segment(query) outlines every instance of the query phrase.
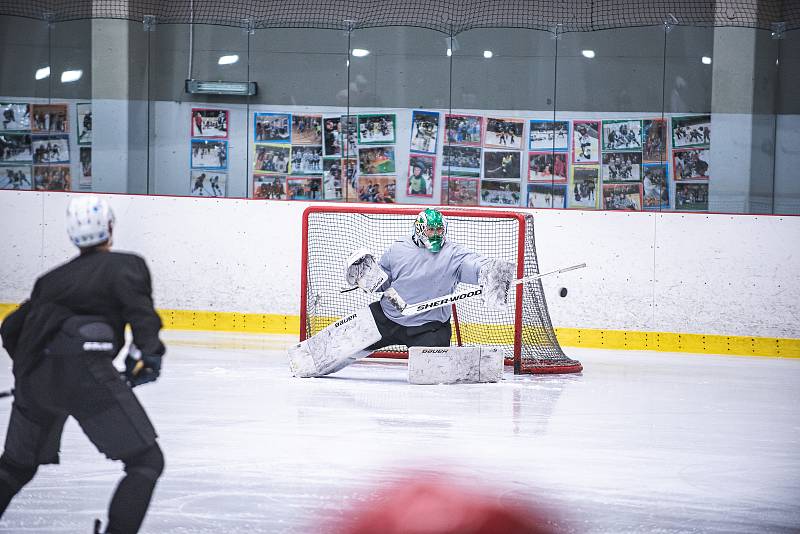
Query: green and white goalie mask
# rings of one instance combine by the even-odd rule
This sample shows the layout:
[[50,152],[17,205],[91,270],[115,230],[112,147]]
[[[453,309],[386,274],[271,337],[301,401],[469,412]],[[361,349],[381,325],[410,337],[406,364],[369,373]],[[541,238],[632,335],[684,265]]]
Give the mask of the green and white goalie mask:
[[447,224],[446,220],[440,211],[432,208],[428,208],[418,214],[414,227],[414,241],[418,246],[426,248],[435,254],[440,251],[445,241],[447,230]]

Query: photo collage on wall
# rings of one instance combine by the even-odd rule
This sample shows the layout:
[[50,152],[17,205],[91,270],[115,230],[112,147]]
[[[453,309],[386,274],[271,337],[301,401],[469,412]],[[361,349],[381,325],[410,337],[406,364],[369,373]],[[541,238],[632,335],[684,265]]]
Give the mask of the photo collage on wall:
[[414,110],[412,114],[409,163],[406,186],[406,196],[411,197],[421,197],[432,199],[434,194],[437,167],[436,162],[438,145],[440,116],[438,112]]
[[253,197],[262,199],[315,200],[394,203],[396,196],[396,167],[395,163],[396,119],[394,114],[368,114],[345,116],[327,116],[323,114],[301,113],[254,112],[253,169]]
[[522,152],[525,121],[521,119],[488,116],[484,120],[485,131],[483,137],[483,173],[480,189],[480,205],[513,207],[521,205],[522,195],[521,187],[522,179]]
[[360,114],[342,118],[342,132],[348,139],[352,138],[353,124],[357,133],[358,168],[356,173],[346,185],[346,200],[351,202],[394,203],[397,197],[397,179],[396,150],[397,135],[395,114]]
[[672,165],[675,187],[675,210],[682,211],[708,211],[709,186],[711,171],[709,167],[710,137],[710,115],[675,117],[671,118]]
[[0,189],[33,189],[41,191],[72,191],[72,178],[69,134],[70,128],[68,104],[61,104],[0,103],[2,111],[2,125],[0,129]]
[[227,193],[229,148],[228,144],[229,134],[230,114],[229,110],[210,108],[192,108],[190,122],[190,168],[189,191],[190,196],[207,197],[225,197]]
[[642,207],[642,120],[630,119],[623,120],[602,120],[601,167],[602,195],[602,208],[608,210],[617,210],[640,211]]
[[482,164],[483,116],[460,114],[447,114],[445,118],[445,142],[442,153],[441,188],[441,203],[452,205],[478,205],[480,194],[480,180]]
[[527,206],[533,208],[566,208],[567,188],[570,164],[569,155],[570,139],[569,135],[570,127],[569,121],[531,120],[529,127],[527,170],[528,187],[527,196]]

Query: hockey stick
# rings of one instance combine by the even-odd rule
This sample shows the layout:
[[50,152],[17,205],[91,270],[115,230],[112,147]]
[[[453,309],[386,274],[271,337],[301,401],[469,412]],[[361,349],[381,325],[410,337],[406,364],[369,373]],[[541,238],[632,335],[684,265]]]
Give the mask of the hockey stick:
[[[404,307],[401,312],[404,316],[414,315],[434,309],[447,306],[459,301],[476,297],[483,293],[483,287],[477,287],[470,289],[462,290],[454,293],[414,304],[409,304]],[[529,276],[514,280],[510,284],[517,285],[534,281],[547,276],[566,272],[586,267],[586,263],[583,263],[543,273]]]
[[2,391],[0,393],[0,398],[2,398],[9,397],[14,395],[15,390],[13,388],[8,390]]

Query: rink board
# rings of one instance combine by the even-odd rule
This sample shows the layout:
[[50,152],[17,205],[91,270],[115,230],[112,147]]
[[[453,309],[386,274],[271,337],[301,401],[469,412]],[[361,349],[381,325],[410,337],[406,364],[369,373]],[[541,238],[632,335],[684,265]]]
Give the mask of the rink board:
[[[523,210],[534,214],[539,265],[542,271],[585,261],[588,268],[542,279],[550,314],[564,345],[739,354],[787,355],[800,337],[795,317],[800,316],[800,256],[792,244],[800,243],[800,217],[560,210]],[[137,252],[146,258],[152,272],[155,301],[168,327],[249,332],[297,333],[299,329],[301,214],[308,203],[299,202],[120,195],[106,195],[116,214],[115,249]],[[0,245],[0,303],[18,303],[28,297],[36,276],[71,257],[75,252],[64,232],[64,208],[73,194],[0,191],[0,223],[9,230]],[[567,298],[558,297],[562,286],[568,289]]]

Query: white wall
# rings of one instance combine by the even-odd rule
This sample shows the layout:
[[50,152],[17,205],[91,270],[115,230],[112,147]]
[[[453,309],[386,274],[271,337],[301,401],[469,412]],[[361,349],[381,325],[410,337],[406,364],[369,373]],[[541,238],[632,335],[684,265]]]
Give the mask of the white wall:
[[[550,310],[555,326],[652,331],[800,338],[800,217],[554,210],[529,210],[535,217],[538,253],[541,271],[585,261],[589,268],[543,280]],[[134,251],[147,258],[153,275],[156,306],[164,308],[286,314],[299,315],[301,216],[306,202],[106,195],[117,216],[115,245],[118,250]],[[0,302],[19,302],[28,296],[37,275],[76,254],[65,234],[63,216],[70,194],[0,191],[0,226],[6,230],[0,242]],[[556,293],[563,286],[570,291],[565,299]]]

